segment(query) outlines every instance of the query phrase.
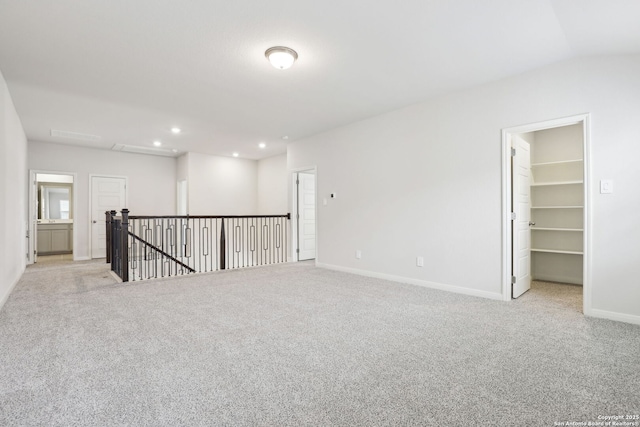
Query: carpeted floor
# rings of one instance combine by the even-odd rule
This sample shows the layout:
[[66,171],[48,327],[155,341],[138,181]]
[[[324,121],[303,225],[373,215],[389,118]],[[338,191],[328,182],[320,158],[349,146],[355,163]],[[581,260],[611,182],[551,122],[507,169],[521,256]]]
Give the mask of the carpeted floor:
[[557,423],[598,421],[599,416],[640,414],[640,326],[588,318],[581,315],[581,287],[540,283],[518,300],[508,304],[315,268],[307,262],[125,284],[117,283],[102,262],[78,262],[69,264],[29,267],[0,314],[0,426],[300,426],[366,426],[417,425],[440,426],[553,426]]

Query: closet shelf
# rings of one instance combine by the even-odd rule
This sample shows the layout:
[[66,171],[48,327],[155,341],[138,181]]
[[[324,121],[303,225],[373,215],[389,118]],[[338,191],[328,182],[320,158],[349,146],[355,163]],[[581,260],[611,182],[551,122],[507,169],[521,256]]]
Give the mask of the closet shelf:
[[583,255],[583,252],[579,251],[568,251],[564,250],[548,249],[532,248],[531,251],[532,252],[554,253],[560,254],[581,255]]
[[538,227],[532,227],[531,230],[542,231],[557,231],[578,232],[582,232],[585,230],[581,228],[558,228]]
[[583,184],[583,180],[574,180],[572,181],[563,181],[547,182],[533,183],[532,182],[531,187],[547,186],[570,185],[574,185]]
[[565,160],[561,161],[545,162],[535,163],[531,164],[531,167],[538,167],[542,166],[559,165],[575,163],[579,163],[583,162],[583,159],[575,159],[573,160]]

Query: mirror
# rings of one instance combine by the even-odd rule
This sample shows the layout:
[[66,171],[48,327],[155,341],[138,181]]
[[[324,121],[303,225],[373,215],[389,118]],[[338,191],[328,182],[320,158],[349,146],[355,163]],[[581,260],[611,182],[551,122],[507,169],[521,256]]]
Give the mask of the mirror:
[[56,183],[39,183],[38,193],[38,197],[40,208],[38,211],[38,219],[72,219],[70,207],[71,205],[71,184]]

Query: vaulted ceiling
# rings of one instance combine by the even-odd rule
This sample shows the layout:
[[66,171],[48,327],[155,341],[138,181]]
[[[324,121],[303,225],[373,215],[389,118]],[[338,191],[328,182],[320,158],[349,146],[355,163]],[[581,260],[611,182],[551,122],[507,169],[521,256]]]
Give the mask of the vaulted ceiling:
[[[411,0],[396,1],[334,0],[272,0],[268,1],[176,0],[0,0],[0,67],[29,140],[64,143],[111,149],[115,144],[151,148],[154,140],[162,140],[163,148],[228,156],[237,151],[243,158],[256,159],[284,152],[287,142],[389,111],[447,92],[496,80],[577,56],[640,52],[640,2],[636,0]],[[265,49],[279,44],[296,49],[300,58],[290,70],[273,69],[264,56]],[[51,136],[51,129],[95,136],[91,138],[74,135]],[[179,126],[183,132],[174,136],[169,128]],[[268,144],[264,150],[257,147],[260,141]]]

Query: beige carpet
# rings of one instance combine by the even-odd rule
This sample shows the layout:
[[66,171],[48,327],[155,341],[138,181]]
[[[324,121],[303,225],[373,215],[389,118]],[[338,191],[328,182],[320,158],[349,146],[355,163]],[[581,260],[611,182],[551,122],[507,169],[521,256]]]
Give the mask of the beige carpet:
[[605,415],[640,413],[640,330],[638,326],[583,317],[579,303],[559,296],[570,291],[579,300],[582,289],[541,283],[513,303],[497,302],[320,269],[306,263],[280,265],[127,284],[116,283],[102,261],[30,267],[0,313],[0,426],[183,426],[203,425],[280,426],[497,425],[552,426],[557,422],[592,422]]

